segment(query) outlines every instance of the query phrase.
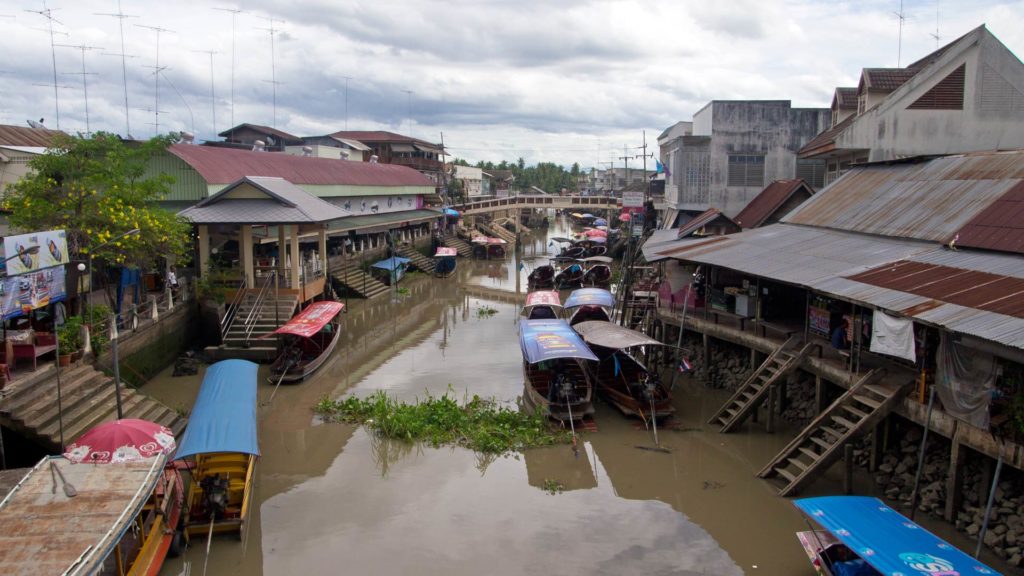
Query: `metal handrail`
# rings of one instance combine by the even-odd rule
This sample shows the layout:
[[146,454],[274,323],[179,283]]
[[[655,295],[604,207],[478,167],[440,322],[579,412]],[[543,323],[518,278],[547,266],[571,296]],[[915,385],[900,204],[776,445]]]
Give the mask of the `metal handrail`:
[[[257,320],[261,317],[263,307],[265,303],[267,295],[276,284],[276,271],[271,271],[262,284],[255,301],[249,313],[243,323],[245,330],[244,341],[243,346],[247,347]],[[275,307],[277,303],[275,298]]]
[[234,320],[238,308],[246,292],[246,278],[243,276],[234,296],[226,309],[225,315],[221,320],[220,326],[221,332],[221,339],[224,339]]

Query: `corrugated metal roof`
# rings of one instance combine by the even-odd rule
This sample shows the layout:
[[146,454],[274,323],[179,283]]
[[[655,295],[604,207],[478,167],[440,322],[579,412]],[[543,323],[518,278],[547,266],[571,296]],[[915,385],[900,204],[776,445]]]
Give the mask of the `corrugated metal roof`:
[[[226,187],[214,195],[178,213],[196,224],[234,223],[271,224],[321,223],[351,216],[351,212],[329,203],[306,192],[284,179],[264,177],[247,177]],[[229,198],[230,192],[242,185],[251,185],[266,194],[266,198]]]
[[353,139],[365,143],[387,143],[396,142],[425,145],[440,150],[440,145],[415,138],[386,131],[339,131],[331,134],[334,137]]
[[645,242],[641,248],[645,259],[649,263],[656,262],[668,258],[657,253],[662,249],[674,244],[677,240],[678,229],[674,229],[655,230]]
[[956,235],[956,246],[978,248],[1009,252],[1024,253],[1024,182],[1019,182],[967,223]]
[[434,183],[421,173],[411,168],[398,165],[347,161],[323,158],[305,157],[273,152],[256,152],[245,150],[181,144],[174,144],[167,149],[170,153],[182,159],[198,172],[208,184],[229,184],[249,176],[279,177],[299,185],[403,186],[420,186],[434,189]]
[[371,148],[362,143],[357,140],[349,138],[345,138],[334,136],[329,136],[333,139],[339,142],[348,146],[353,149],[361,151],[370,151]]
[[67,135],[63,132],[58,130],[42,129],[24,127],[8,125],[0,125],[0,145],[39,147],[46,148],[50,146],[54,138],[59,135]]
[[740,227],[734,221],[723,214],[716,208],[710,208],[681,225],[678,230],[677,237],[682,238],[692,235],[707,226],[715,224],[739,231]]
[[298,142],[302,140],[300,137],[294,135],[271,127],[248,123],[244,123],[219,133],[218,136],[227,137],[233,133],[244,129],[248,129],[265,134],[272,135],[287,141]]
[[852,169],[783,219],[787,223],[831,228],[885,236],[942,242],[948,242],[958,231],[1024,179],[1024,151],[967,154],[937,158],[915,163],[872,164]]
[[766,220],[801,187],[805,187],[811,196],[815,193],[803,179],[787,179],[785,180],[776,180],[770,184],[741,210],[734,219],[742,228],[746,229],[758,227]]
[[327,226],[331,234],[335,234],[351,230],[368,231],[373,228],[391,226],[422,221],[442,217],[441,212],[427,209],[411,210],[361,216],[354,216],[334,221]]

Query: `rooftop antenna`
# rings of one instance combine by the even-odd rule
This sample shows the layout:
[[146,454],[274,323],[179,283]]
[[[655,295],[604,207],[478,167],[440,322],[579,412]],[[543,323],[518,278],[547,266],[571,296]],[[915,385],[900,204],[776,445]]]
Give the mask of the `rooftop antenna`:
[[136,18],[139,16],[124,14],[121,7],[121,0],[118,0],[118,13],[95,13],[97,15],[114,17],[118,19],[119,23],[121,50],[120,54],[110,54],[113,55],[120,55],[122,60],[122,73],[124,100],[125,106],[126,138],[132,139],[130,130],[129,107],[127,85],[126,59],[133,56],[126,55],[123,23],[126,18]]
[[213,50],[193,50],[193,52],[204,53],[209,54],[211,80],[210,84],[211,112],[212,116],[213,134],[215,135],[218,133],[216,129],[216,109],[215,88],[214,81],[215,77],[214,72],[214,60],[213,55],[221,53]]
[[82,85],[84,96],[86,128],[86,135],[91,134],[91,129],[88,102],[88,93],[87,76],[92,75],[98,75],[94,73],[87,72],[85,60],[85,52],[92,50],[97,50],[102,48],[83,45],[56,44],[57,46],[77,49],[81,52],[82,72],[64,72],[67,74],[82,75]]
[[[154,114],[156,116],[167,112],[163,110],[155,110],[146,106],[145,108],[138,108],[137,110],[145,112]],[[147,122],[146,125],[154,125],[154,122]]]
[[901,66],[902,33],[903,26],[906,18],[903,0],[900,0],[900,7],[899,11],[894,13],[898,20],[898,50],[897,69]]
[[936,0],[936,24],[935,33],[930,35],[935,39],[936,43],[936,48],[938,48],[940,44],[939,23],[939,0]]
[[272,86],[272,95],[273,121],[271,127],[276,129],[276,90],[279,83],[276,79],[275,48],[274,35],[281,31],[275,28],[275,23],[284,23],[284,20],[278,19],[271,17],[261,17],[269,22],[269,27],[263,28],[257,28],[269,32],[271,49],[271,62],[272,78],[269,82]]
[[[164,67],[157,69],[155,73],[163,76],[165,80],[172,88],[185,105],[190,114],[191,128],[190,133],[193,139],[195,134],[194,117],[193,111],[187,101],[181,93],[171,81],[164,72],[168,67]],[[187,143],[191,143],[190,139]]]
[[412,136],[411,121],[411,97],[414,92],[410,90],[403,90],[407,95],[407,101],[408,135],[411,139]]
[[55,102],[55,112],[56,128],[60,130],[59,102],[55,49],[53,24],[56,23],[63,26],[63,24],[52,16],[53,10],[47,7],[45,0],[43,0],[43,10],[25,10],[42,16],[47,19],[48,26],[48,30],[50,37],[51,52],[53,75],[53,87]]
[[136,24],[135,26],[155,31],[156,33],[156,46],[155,65],[151,67],[154,71],[154,110],[156,115],[154,119],[155,135],[159,135],[159,85],[160,73],[164,68],[160,68],[160,35],[164,32],[173,32],[172,30],[160,27],[151,26],[140,24]]
[[231,80],[230,89],[230,126],[234,128],[234,97],[235,75],[235,28],[236,16],[244,11],[237,8],[213,8],[216,10],[231,13],[231,43],[232,47],[231,54],[231,72],[230,76]]
[[353,78],[346,76],[344,77],[345,81],[345,130],[348,131],[348,110],[349,94],[348,90],[349,86],[349,81]]

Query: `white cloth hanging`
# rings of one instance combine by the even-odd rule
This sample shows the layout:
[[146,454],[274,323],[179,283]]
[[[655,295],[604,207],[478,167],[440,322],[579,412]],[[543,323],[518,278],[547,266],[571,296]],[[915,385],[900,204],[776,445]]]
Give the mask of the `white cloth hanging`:
[[876,309],[873,314],[872,325],[872,335],[870,347],[871,352],[890,355],[916,362],[915,344],[913,326],[911,319],[892,316]]

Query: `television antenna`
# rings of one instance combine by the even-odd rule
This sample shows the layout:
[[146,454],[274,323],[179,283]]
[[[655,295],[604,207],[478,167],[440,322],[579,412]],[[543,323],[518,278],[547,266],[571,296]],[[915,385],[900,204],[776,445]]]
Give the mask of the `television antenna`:
[[901,64],[902,34],[904,23],[906,19],[906,15],[904,9],[904,1],[900,0],[900,11],[892,13],[898,18],[898,51],[897,68],[899,68]]
[[213,8],[216,10],[231,13],[231,46],[232,44],[231,57],[230,110],[230,125],[234,128],[234,99],[235,77],[235,24],[237,15],[244,12],[237,8]]
[[53,9],[48,8],[45,0],[43,0],[43,10],[25,10],[25,11],[41,15],[47,20],[48,28],[50,39],[53,77],[53,89],[55,101],[55,112],[56,126],[59,131],[60,127],[59,102],[55,49],[53,24],[56,23],[62,26],[64,25],[53,17]]
[[940,43],[939,24],[939,0],[936,0],[936,26],[934,34],[929,34],[936,40],[936,48],[938,48]]
[[415,93],[410,90],[401,90],[407,94],[407,116],[408,136],[412,139],[411,116],[411,96]]
[[348,115],[349,93],[349,81],[353,78],[346,76],[342,78],[346,79],[345,80],[345,130],[348,131]]
[[274,36],[281,31],[275,28],[275,23],[284,23],[284,20],[278,19],[271,17],[260,17],[269,22],[269,27],[263,28],[257,28],[269,32],[270,37],[271,55],[271,66],[272,76],[271,80],[264,82],[269,82],[272,86],[272,95],[273,121],[271,127],[276,129],[276,96],[277,86],[281,83],[276,80],[275,47]]
[[171,80],[167,76],[164,72],[168,67],[163,67],[154,72],[162,75],[166,81],[178,95],[179,97],[185,105],[190,114],[191,128],[191,133],[194,137],[195,133],[194,118],[193,112],[187,101]]
[[91,134],[91,129],[88,102],[88,90],[87,77],[90,75],[99,75],[96,73],[87,72],[85,58],[85,52],[92,50],[97,50],[102,48],[83,45],[57,44],[60,47],[73,48],[79,50],[81,54],[82,69],[81,72],[65,72],[65,74],[78,75],[82,75],[82,86],[84,97],[84,105],[86,125],[86,135]]
[[126,126],[125,137],[131,139],[130,129],[129,106],[127,84],[126,59],[133,56],[127,55],[125,49],[124,26],[124,20],[128,18],[136,18],[139,16],[124,14],[121,5],[121,0],[118,0],[118,13],[96,13],[95,15],[107,16],[117,18],[119,23],[121,50],[120,54],[109,54],[122,57],[122,74],[125,110],[125,120]]
[[156,44],[155,65],[149,68],[154,70],[153,74],[154,78],[154,110],[156,115],[154,119],[155,135],[159,135],[159,85],[160,73],[163,69],[160,65],[160,37],[163,32],[173,32],[172,30],[160,27],[151,26],[140,24],[134,25],[141,28],[152,30],[156,32]]
[[[211,108],[212,120],[213,134],[217,135],[216,124],[216,105],[215,90],[214,57],[215,54],[219,54],[220,52],[213,50],[191,50],[194,52],[208,54],[210,62],[210,88]],[[192,134],[195,134],[194,129]]]

